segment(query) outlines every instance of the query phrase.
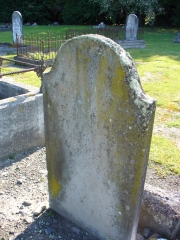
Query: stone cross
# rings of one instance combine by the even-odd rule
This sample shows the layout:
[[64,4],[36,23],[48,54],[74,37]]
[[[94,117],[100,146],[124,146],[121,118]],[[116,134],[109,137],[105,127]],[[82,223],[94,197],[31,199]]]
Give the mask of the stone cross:
[[155,101],[144,93],[139,78],[135,65],[130,55],[112,40],[98,35],[86,35],[71,39],[60,48],[51,71],[43,75],[43,88],[45,120],[45,131],[48,177],[50,207],[65,217],[76,223],[83,228],[92,233],[100,239],[118,239],[135,240],[137,227],[150,146],[155,108]]
[[[13,42],[16,43],[18,42],[19,44],[22,40],[22,34],[23,36],[22,27],[22,16],[20,12],[18,11],[14,11],[12,15],[12,24],[13,38]],[[18,36],[18,40],[17,38]]]
[[131,14],[127,17],[126,24],[126,40],[129,41],[133,41],[137,40],[138,24],[139,21],[136,15],[135,14]]

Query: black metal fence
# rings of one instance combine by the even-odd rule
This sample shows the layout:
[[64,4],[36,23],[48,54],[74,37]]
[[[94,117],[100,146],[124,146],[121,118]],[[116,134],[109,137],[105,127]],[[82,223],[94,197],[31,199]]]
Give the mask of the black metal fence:
[[88,34],[97,34],[102,35],[109,38],[113,39],[113,40],[117,39],[121,40],[120,39],[124,40],[125,38],[125,28],[109,27],[105,27],[107,28],[98,28],[80,29],[71,29],[67,30],[66,34],[67,38],[68,39],[72,38],[76,36]]
[[[50,60],[54,59],[58,51],[58,50],[65,41],[74,37],[87,34],[98,34],[112,39],[113,40],[124,40],[125,38],[125,28],[115,27],[108,27],[104,28],[97,28],[77,29],[73,29],[67,30],[64,34],[54,33],[38,34],[34,34],[24,35],[23,38],[19,39],[17,35],[17,56],[24,57],[31,59],[39,59]],[[137,38],[138,40],[142,40],[144,36],[144,32],[143,29],[138,29],[138,33]]]
[[24,35],[21,40],[19,40],[17,35],[17,56],[25,57],[27,58],[40,60],[39,59],[49,60],[54,59],[60,46],[66,41],[66,36],[65,34],[53,33],[49,33],[49,32],[45,34],[32,34]]
[[[31,63],[21,62],[23,61],[14,60],[6,58],[0,56],[0,78],[2,78],[4,76],[15,74],[28,72],[32,71],[36,72],[37,76],[40,77],[41,77],[43,73],[46,68],[46,67],[43,60],[42,60],[40,65],[36,65]],[[16,71],[9,72],[3,73],[2,72],[3,61],[8,61],[18,64],[27,66],[27,68],[25,69],[20,69]]]

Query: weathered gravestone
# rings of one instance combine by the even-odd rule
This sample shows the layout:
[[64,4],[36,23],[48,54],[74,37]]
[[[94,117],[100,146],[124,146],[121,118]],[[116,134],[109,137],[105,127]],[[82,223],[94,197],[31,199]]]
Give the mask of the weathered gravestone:
[[[14,43],[21,42],[22,40],[22,34],[23,36],[22,29],[22,17],[20,12],[18,11],[14,11],[12,15],[12,25],[13,37],[13,41]],[[18,40],[17,38],[18,35]]]
[[43,87],[45,119],[45,132],[49,190],[50,207],[56,211],[95,235],[101,239],[113,239],[132,240],[136,238],[136,232],[148,158],[152,131],[155,108],[155,101],[146,95],[142,89],[134,62],[128,53],[113,41],[102,36],[96,35],[87,35],[71,39],[60,48],[51,71],[43,75]]
[[173,40],[174,43],[180,43],[180,33],[178,33],[177,36],[174,37]]
[[146,44],[144,40],[141,39],[140,41],[138,38],[138,23],[139,21],[136,15],[134,14],[130,14],[127,18],[126,22],[125,35],[125,40],[115,40],[117,43],[121,45],[124,49],[133,48],[145,48]]
[[128,41],[132,41],[137,40],[138,26],[139,21],[137,16],[135,14],[131,14],[127,17],[126,24],[126,40]]

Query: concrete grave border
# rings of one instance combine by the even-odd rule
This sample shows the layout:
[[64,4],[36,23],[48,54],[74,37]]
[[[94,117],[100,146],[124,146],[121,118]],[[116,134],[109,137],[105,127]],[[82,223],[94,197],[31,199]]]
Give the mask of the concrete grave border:
[[[3,89],[5,89],[4,87],[11,88],[13,89],[9,90],[8,89],[7,98],[0,100],[0,133],[0,158],[10,155],[19,151],[26,150],[35,146],[44,145],[44,121],[43,102],[43,98],[42,93],[39,93],[39,89],[34,87],[19,83],[17,83],[10,78],[4,77],[0,79],[0,85],[3,85]],[[20,93],[22,95],[16,95]]]

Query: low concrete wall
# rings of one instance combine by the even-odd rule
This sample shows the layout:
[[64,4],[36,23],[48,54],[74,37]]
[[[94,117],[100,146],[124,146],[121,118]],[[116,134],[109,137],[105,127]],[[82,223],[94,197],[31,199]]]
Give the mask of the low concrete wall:
[[[43,97],[42,93],[39,93],[37,88],[31,88],[27,93],[13,97],[7,98],[0,101],[0,158],[7,156],[16,152],[26,150],[33,147],[40,145],[44,145],[44,124],[43,101]],[[9,83],[12,81],[6,79]]]
[[10,82],[5,81],[1,80],[0,81],[0,99],[3,99],[16,96],[19,95],[25,94],[25,93],[29,92],[29,90],[20,86],[16,85],[14,85]]

